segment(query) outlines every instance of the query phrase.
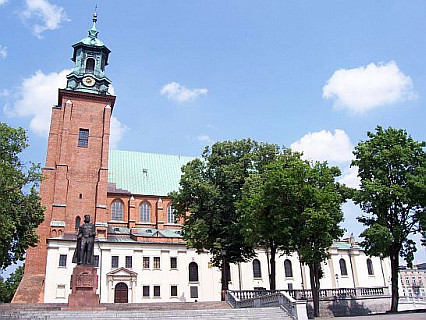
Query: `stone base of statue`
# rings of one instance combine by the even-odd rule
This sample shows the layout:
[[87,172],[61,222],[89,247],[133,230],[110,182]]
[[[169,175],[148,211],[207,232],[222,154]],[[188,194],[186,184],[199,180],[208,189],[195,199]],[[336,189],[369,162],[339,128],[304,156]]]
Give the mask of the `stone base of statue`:
[[74,268],[71,280],[72,293],[69,295],[68,302],[68,309],[99,309],[99,296],[96,292],[98,285],[98,280],[97,271],[95,267],[91,266],[82,265],[78,265]]

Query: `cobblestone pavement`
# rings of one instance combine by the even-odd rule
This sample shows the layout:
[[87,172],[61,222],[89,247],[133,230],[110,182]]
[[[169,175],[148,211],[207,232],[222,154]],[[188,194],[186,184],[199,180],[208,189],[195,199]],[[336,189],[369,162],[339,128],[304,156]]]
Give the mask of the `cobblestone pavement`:
[[343,319],[358,320],[426,320],[426,312],[421,312],[423,313],[409,313],[387,314],[374,315],[364,316],[343,317],[333,318],[322,318],[325,319],[330,319],[339,320]]

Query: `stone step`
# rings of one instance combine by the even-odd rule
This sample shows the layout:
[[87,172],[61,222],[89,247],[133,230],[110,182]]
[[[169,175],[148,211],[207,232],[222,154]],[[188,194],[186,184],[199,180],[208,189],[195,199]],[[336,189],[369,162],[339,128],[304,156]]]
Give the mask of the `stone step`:
[[249,319],[262,319],[266,320],[285,319],[290,319],[283,310],[277,307],[271,307],[269,308],[226,309],[186,310],[163,310],[159,311],[145,310],[140,311],[134,310],[125,310],[121,311],[115,310],[95,310],[81,311],[49,310],[41,311],[43,310],[26,311],[10,310],[0,313],[0,319],[58,319],[62,320],[75,319],[152,319],[162,319],[177,320],[184,319],[238,319],[242,320]]

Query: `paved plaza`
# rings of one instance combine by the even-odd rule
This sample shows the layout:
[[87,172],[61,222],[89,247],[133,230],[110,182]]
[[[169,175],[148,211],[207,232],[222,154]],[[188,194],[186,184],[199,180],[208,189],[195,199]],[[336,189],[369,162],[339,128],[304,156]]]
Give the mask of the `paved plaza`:
[[343,317],[333,318],[321,318],[323,319],[327,319],[327,320],[331,319],[340,320],[346,319],[355,320],[422,320],[420,319],[425,320],[426,318],[426,312],[421,312],[423,313],[409,313],[387,314],[374,315],[364,316]]

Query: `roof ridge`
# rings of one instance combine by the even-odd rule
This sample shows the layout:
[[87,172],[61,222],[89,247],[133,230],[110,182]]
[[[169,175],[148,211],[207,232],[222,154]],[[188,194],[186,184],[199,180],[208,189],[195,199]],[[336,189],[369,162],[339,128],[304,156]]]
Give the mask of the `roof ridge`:
[[134,151],[130,150],[126,150],[110,149],[109,152],[122,152],[129,153],[144,154],[148,154],[164,156],[173,156],[177,157],[194,158],[198,158],[195,156],[191,156],[172,154],[168,153],[150,152]]

